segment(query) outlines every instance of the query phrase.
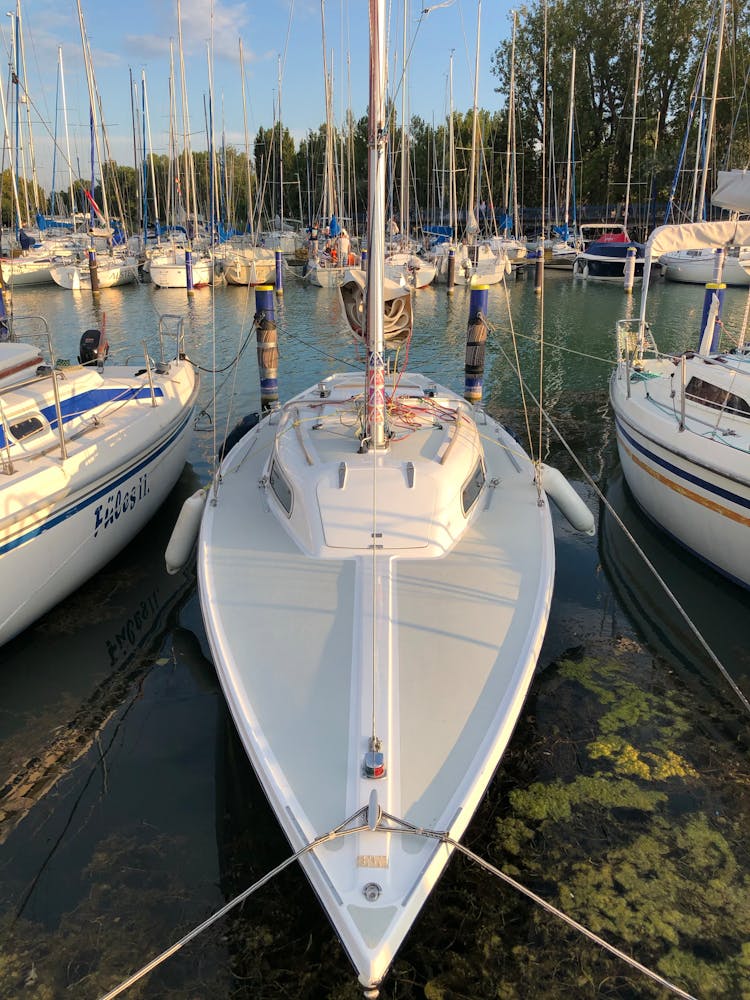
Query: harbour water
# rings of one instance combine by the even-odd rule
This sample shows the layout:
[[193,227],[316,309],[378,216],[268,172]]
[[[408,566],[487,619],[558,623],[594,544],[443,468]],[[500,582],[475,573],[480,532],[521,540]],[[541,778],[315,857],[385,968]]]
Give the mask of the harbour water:
[[[579,536],[556,514],[557,572],[549,629],[529,698],[501,767],[465,839],[471,849],[696,998],[750,995],[749,720],[730,689],[598,495],[606,497],[741,689],[750,697],[749,596],[692,559],[642,518],[621,481],[607,396],[616,320],[638,310],[640,290],[629,300],[620,287],[573,281],[569,272],[547,272],[543,296],[535,295],[532,279],[492,287],[484,403],[524,440],[529,426],[534,449],[567,474],[598,516],[596,537]],[[98,299],[52,287],[17,291],[15,314],[45,316],[59,357],[74,359],[84,329],[105,325],[113,357],[156,354],[159,315],[184,316],[187,351],[202,373],[201,404],[190,460],[171,499],[145,532],[100,574],[3,650],[0,660],[0,998],[98,998],[290,854],[237,740],[210,660],[192,571],[168,577],[162,555],[183,499],[209,480],[217,447],[237,420],[260,407],[251,290],[222,286],[186,294],[145,284],[103,290]],[[387,998],[660,998],[668,993],[463,858],[455,857],[416,923],[382,988]],[[124,995],[145,998],[354,998],[362,995],[349,963],[300,871],[292,866]],[[305,286],[293,273],[275,304],[280,337],[280,394],[287,397],[329,372],[361,363],[357,347],[342,329],[337,292]],[[439,286],[418,292],[408,365],[461,389],[469,294]],[[664,351],[696,345],[704,290],[658,282],[649,291],[649,316],[657,342]],[[529,390],[541,395],[556,431],[542,424],[528,393],[528,422],[514,371],[516,352]],[[729,288],[723,313],[727,330],[739,330],[747,292]]]

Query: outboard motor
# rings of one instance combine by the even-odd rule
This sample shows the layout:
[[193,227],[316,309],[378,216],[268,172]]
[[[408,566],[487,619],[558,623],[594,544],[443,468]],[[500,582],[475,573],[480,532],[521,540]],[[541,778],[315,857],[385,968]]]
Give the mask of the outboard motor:
[[94,329],[90,329],[83,332],[80,340],[78,362],[82,365],[86,365],[103,364],[107,357],[109,350],[109,346],[106,338],[100,330]]

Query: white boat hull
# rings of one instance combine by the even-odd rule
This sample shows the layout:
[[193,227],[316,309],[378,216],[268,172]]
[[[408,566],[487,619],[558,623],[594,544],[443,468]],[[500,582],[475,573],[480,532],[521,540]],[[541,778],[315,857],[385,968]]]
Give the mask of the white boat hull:
[[[458,246],[455,255],[454,284],[463,286],[490,285],[501,282],[510,271],[511,266],[509,260],[503,255],[496,255],[487,244],[482,244],[470,255],[466,246]],[[433,257],[436,268],[436,282],[447,283],[448,279],[449,253],[441,247],[441,252]]]
[[37,261],[28,261],[21,258],[15,259],[4,259],[0,262],[2,266],[3,280],[12,288],[27,287],[54,283],[51,274],[51,269],[57,262],[54,258]]
[[403,284],[411,288],[419,289],[427,287],[434,282],[437,268],[433,263],[413,254],[399,252],[386,257],[384,268],[385,277],[394,282]]
[[[688,406],[685,430],[680,430],[679,409],[670,398],[672,361],[665,361],[668,370],[663,374],[665,400],[661,401],[656,379],[632,380],[630,399],[622,368],[613,375],[610,385],[610,398],[615,415],[618,450],[626,481],[639,504],[652,520],[689,550],[719,571],[745,587],[750,587],[750,454],[748,450],[747,418],[735,418],[738,436],[728,438],[710,431],[715,414],[705,407]],[[737,380],[736,392],[750,387],[750,360],[745,359],[745,380]]]
[[[97,275],[99,288],[113,287],[138,282],[138,261],[134,256],[115,263],[110,263],[105,260],[97,263]],[[52,280],[60,287],[72,290],[90,290],[92,286],[90,269],[88,263],[82,264],[71,263],[58,265],[52,268],[50,272]]]
[[[439,836],[415,835],[414,827],[461,837],[500,760],[528,690],[545,631],[554,577],[553,535],[547,503],[540,506],[531,464],[497,422],[481,415],[487,486],[477,500],[471,525],[460,538],[430,480],[467,457],[469,412],[455,420],[449,414],[466,405],[424,376],[402,375],[398,390],[404,412],[412,406],[416,421],[434,404],[444,423],[425,422],[417,433],[395,438],[381,468],[377,545],[372,546],[372,456],[356,452],[356,401],[364,390],[363,376],[341,375],[307,392],[249,432],[223,461],[219,489],[206,503],[198,546],[199,592],[213,659],[242,741],[286,836],[295,852],[353,818],[347,832],[301,856],[302,865],[367,989],[378,984],[453,852]],[[305,457],[288,525],[268,484],[270,454],[298,448]],[[362,768],[376,717],[385,753],[385,775],[373,780]],[[295,541],[300,504],[319,503],[326,516],[312,518],[304,546]],[[427,516],[402,517],[403,502],[411,497]],[[347,427],[352,431],[344,462],[341,449]]]
[[275,262],[259,261],[246,261],[237,259],[225,262],[223,272],[227,284],[239,286],[252,286],[271,283],[275,282]]
[[[659,260],[665,279],[676,282],[705,285],[715,280],[716,255],[714,251],[696,251],[689,250],[663,254]],[[722,280],[726,285],[750,287],[750,272],[741,265],[737,255],[727,255],[724,260]],[[750,248],[743,248],[746,264],[750,269]]]
[[[175,262],[164,262],[157,259],[152,259],[149,268],[149,272],[152,283],[158,287],[165,288],[187,288],[187,274],[184,260]],[[194,258],[192,262],[192,279],[194,288],[204,287],[213,283],[214,277],[214,262],[210,259]]]
[[334,288],[341,286],[347,278],[349,270],[348,266],[344,267],[334,266],[323,266],[317,263],[310,264],[304,275],[310,283],[319,287]]
[[[172,361],[167,375],[153,374],[157,406],[153,405],[148,381],[133,368],[111,368],[103,379],[94,371],[71,370],[71,380],[81,374],[87,381],[62,399],[63,414],[81,412],[66,419],[67,457],[62,459],[54,423],[54,404],[48,399],[37,405],[43,421],[52,424],[45,432],[49,442],[37,441],[32,451],[14,443],[10,448],[14,470],[0,481],[0,567],[4,580],[15,582],[0,593],[0,644],[8,641],[92,576],[132,539],[157,510],[175,484],[183,468],[192,434],[192,412],[198,388],[195,373],[189,361]],[[7,422],[13,425],[13,387],[3,399]],[[27,412],[35,405],[31,401],[20,405]],[[136,387],[138,398],[128,398]]]

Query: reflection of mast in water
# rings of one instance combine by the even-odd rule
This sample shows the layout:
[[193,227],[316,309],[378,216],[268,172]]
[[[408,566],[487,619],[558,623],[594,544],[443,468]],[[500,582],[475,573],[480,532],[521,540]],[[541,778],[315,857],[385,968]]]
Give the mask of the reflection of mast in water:
[[[349,974],[349,967],[341,950],[331,949],[329,925],[321,919],[319,904],[299,865],[295,864],[263,887],[225,917],[221,926],[232,974],[251,993],[267,989],[270,996],[274,985],[297,983],[314,975],[320,980],[331,981],[326,975],[333,965],[338,972],[333,978],[340,979]],[[216,737],[216,838],[221,892],[227,903],[289,857],[289,848],[253,770],[247,766],[247,756],[238,736],[227,705],[217,706]],[[268,929],[272,927],[274,960],[269,964]]]
[[54,789],[57,784],[91,748],[133,688],[152,668],[168,617],[194,585],[192,574],[167,575],[162,554],[179,506],[198,484],[188,467],[170,498],[149,525],[118,557],[90,581],[4,648],[0,692],[6,720],[0,729],[0,843],[4,843],[30,810]]
[[[637,506],[618,471],[608,485],[606,498],[671,590],[688,616],[745,696],[750,696],[750,656],[746,644],[746,623],[750,615],[750,593],[730,583],[687,552],[651,523]],[[665,660],[681,681],[704,697],[708,694],[736,704],[736,697],[688,624],[669,598],[630,540],[610,512],[604,507],[600,520],[599,543],[602,565],[620,603],[625,610],[632,626],[638,631],[653,653]]]

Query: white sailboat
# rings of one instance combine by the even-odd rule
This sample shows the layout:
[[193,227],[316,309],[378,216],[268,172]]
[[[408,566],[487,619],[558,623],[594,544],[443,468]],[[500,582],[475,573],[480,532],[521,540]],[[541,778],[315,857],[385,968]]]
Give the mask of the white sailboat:
[[[245,750],[288,839],[346,950],[367,996],[375,996],[399,947],[448,862],[498,764],[523,704],[546,628],[554,577],[554,544],[543,467],[532,462],[497,420],[427,375],[384,370],[385,79],[385,0],[370,0],[369,247],[366,307],[367,371],[331,375],[265,415],[223,459],[202,507],[197,554],[200,604],[215,666]],[[594,520],[572,489],[551,473],[545,479],[591,531]]]
[[[5,643],[82,584],[122,549],[155,513],[176,482],[184,466],[192,432],[192,412],[198,390],[196,371],[184,354],[181,319],[163,316],[159,330],[163,358],[156,364],[147,356],[123,365],[105,364],[107,344],[100,331],[90,330],[82,335],[79,365],[57,365],[45,320],[38,316],[33,334],[21,337],[14,326],[0,345],[0,569],[7,584],[0,594],[0,644]],[[175,336],[175,353],[169,357],[167,337]]]
[[[112,254],[96,261],[95,267],[96,281],[99,288],[114,287],[137,282],[139,262],[135,256],[124,254]],[[90,263],[75,260],[56,264],[50,268],[50,274],[54,283],[60,287],[72,290],[90,290],[92,286],[92,269]]]
[[[740,336],[739,345],[720,351],[718,331],[722,285],[707,288],[698,347],[676,356],[659,353],[646,322],[646,291],[638,319],[618,322],[618,363],[610,382],[610,400],[615,415],[618,449],[625,478],[638,503],[655,522],[699,557],[736,582],[750,588],[750,351]],[[662,253],[702,247],[713,248],[750,242],[750,222],[731,221],[664,226],[656,229],[647,240],[644,290],[648,286],[647,271]],[[750,197],[750,175],[746,175],[746,197]]]
[[400,169],[399,203],[400,207],[400,229],[398,237],[388,251],[385,258],[385,277],[393,282],[405,284],[415,289],[427,287],[434,281],[436,274],[436,267],[434,263],[423,256],[410,238],[410,224],[409,191],[410,175],[409,138],[406,126],[407,85],[406,87],[408,54],[407,43],[408,0],[403,0],[403,29],[401,90]]
[[[479,0],[477,10],[477,37],[475,57],[474,88],[472,123],[472,141],[469,172],[469,187],[467,209],[466,237],[460,245],[454,246],[444,243],[437,247],[433,257],[436,268],[436,281],[444,283],[450,281],[450,256],[452,250],[455,261],[453,279],[456,284],[474,286],[500,283],[511,270],[511,264],[502,247],[498,245],[496,252],[489,240],[477,240],[478,226],[475,209],[478,129],[478,92],[481,14],[481,0]],[[451,119],[453,114],[451,101]]]

